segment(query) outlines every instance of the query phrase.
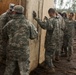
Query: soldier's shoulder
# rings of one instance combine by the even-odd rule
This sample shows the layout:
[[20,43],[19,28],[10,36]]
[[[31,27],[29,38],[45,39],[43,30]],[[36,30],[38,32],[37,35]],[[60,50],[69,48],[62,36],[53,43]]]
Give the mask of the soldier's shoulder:
[[0,15],[2,16],[8,14],[5,12],[2,14]]
[[32,21],[27,20],[27,24],[29,28],[36,29],[35,25],[31,22]]
[[53,18],[49,18],[48,21],[50,21],[50,22],[56,19]]
[[57,19],[55,18],[49,18],[48,22],[49,21],[51,23],[57,22]]
[[7,12],[6,12],[2,14],[0,15],[4,17],[7,15]]
[[26,25],[31,26],[32,24],[32,22],[28,21],[30,20],[25,19]]
[[52,19],[53,23],[59,21],[59,18],[55,17],[54,19],[53,17],[53,21]]
[[0,15],[0,19],[4,19],[7,18],[7,12],[4,13]]

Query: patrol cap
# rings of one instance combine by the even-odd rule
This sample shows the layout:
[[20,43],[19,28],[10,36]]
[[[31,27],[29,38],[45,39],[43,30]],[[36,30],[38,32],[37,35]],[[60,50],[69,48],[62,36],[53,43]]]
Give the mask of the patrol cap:
[[13,10],[13,9],[15,5],[16,4],[10,3],[9,5],[9,9],[12,10]]
[[18,13],[24,13],[24,7],[20,5],[16,5],[13,10],[14,11]]

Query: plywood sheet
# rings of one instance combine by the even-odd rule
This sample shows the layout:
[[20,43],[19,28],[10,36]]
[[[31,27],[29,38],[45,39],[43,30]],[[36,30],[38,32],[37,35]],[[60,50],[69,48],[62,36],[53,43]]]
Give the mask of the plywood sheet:
[[0,14],[4,13],[8,8],[10,3],[19,4],[19,0],[1,0],[0,3]]

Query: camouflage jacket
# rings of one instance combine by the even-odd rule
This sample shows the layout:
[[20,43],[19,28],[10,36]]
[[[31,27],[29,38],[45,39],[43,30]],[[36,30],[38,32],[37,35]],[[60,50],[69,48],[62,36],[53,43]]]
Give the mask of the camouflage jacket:
[[46,21],[47,22],[42,22],[41,20],[36,18],[37,21],[41,27],[42,28],[48,31],[46,31],[45,43],[45,47],[46,49],[50,49],[53,44],[54,47],[57,43],[55,42],[59,42],[60,38],[60,32],[59,34],[60,31],[59,26],[58,22],[59,23],[57,19],[55,18],[51,18]]
[[6,40],[2,39],[3,36],[7,36],[5,35],[7,34],[3,35],[2,30],[2,29],[8,21],[12,19],[12,15],[9,11],[8,9],[7,12],[3,13],[0,17],[0,49],[1,47],[0,52],[0,56],[4,58],[5,58],[6,54],[6,52],[5,52],[8,39]]
[[64,33],[67,38],[71,38],[69,37],[74,38],[75,33],[76,23],[74,20],[70,20],[68,19],[66,20],[65,21],[66,25]]
[[65,26],[65,22],[63,18],[62,19],[62,15],[61,17],[59,14],[57,19],[59,23],[58,22],[60,31],[59,34],[60,32],[60,36],[62,40],[61,41],[63,40],[64,32]]
[[2,26],[2,27],[6,26],[4,25],[13,18],[13,16],[9,11],[8,9],[7,11],[0,16],[0,23]]
[[[18,14],[16,15],[15,15],[13,19],[9,22],[7,23],[3,29],[4,34],[7,34],[9,38],[8,46],[7,49],[6,53],[7,59],[14,60],[27,60],[29,57],[30,52],[29,54],[30,50],[29,49],[29,39],[33,39],[37,37],[37,32],[35,27],[32,23],[25,19],[24,15]],[[7,39],[7,37],[4,37],[4,39]]]
[[[2,57],[3,59],[3,51],[4,53],[3,49],[3,45],[2,47],[3,42],[2,37],[2,25],[0,23],[0,61]],[[1,17],[1,16],[0,15],[0,17]]]

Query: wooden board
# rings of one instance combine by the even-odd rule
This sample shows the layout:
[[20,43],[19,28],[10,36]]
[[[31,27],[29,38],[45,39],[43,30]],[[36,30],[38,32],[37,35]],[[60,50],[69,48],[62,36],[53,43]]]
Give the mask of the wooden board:
[[19,4],[19,0],[1,0],[0,3],[0,14],[4,13],[8,8],[10,3]]

